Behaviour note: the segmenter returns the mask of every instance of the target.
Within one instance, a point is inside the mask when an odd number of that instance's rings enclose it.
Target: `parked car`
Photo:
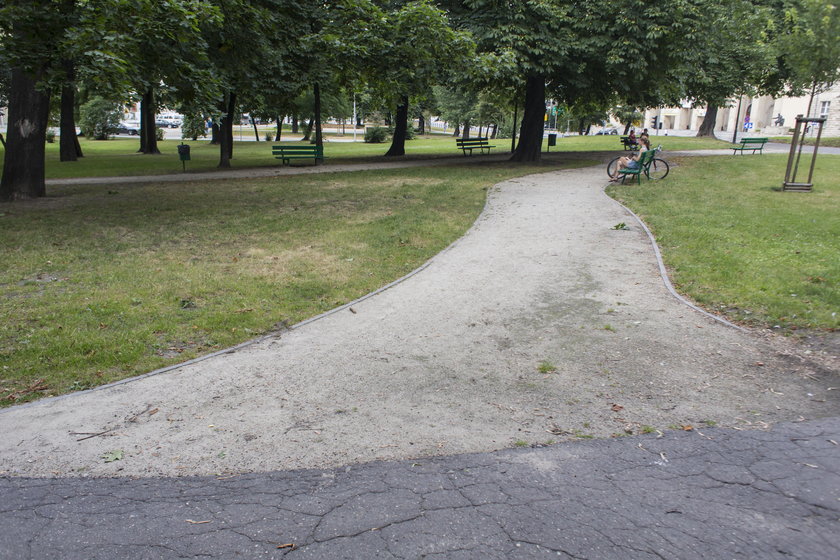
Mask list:
[[[596,133],[596,135],[618,135],[618,130],[615,128],[605,128]]]
[[[167,124],[165,126],[172,128],[176,128],[180,127],[182,123],[182,119],[179,115],[175,114],[162,114],[159,118]]]
[[[140,123],[137,121],[122,121],[118,127],[114,128],[112,132],[116,134],[139,135],[140,131]]]

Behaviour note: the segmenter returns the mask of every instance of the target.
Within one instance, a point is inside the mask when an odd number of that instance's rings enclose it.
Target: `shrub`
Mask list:
[[[111,132],[119,126],[122,114],[120,107],[118,104],[98,96],[92,98],[80,107],[80,111],[79,126],[83,134],[88,138],[99,140],[107,140]]]
[[[157,141],[161,141],[165,140],[165,133],[163,128],[156,128],[156,137]]]
[[[46,132],[46,136],[45,138],[47,143],[54,143],[56,138],[56,134],[54,130],[50,129],[49,128]]]
[[[388,135],[388,131],[383,127],[371,127],[366,129],[365,133],[364,142],[367,143],[383,143],[387,141]]]
[[[207,136],[205,123],[205,119],[200,115],[186,115],[182,124],[182,139],[189,139],[196,141],[200,135],[202,138]]]

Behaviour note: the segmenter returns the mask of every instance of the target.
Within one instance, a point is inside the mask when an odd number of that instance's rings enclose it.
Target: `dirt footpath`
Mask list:
[[[0,474],[48,476],[127,476],[210,474],[343,465],[365,461],[481,451],[570,439],[712,425],[759,429],[779,420],[807,419],[840,414],[840,376],[829,356],[808,356],[787,343],[721,325],[676,301],[664,288],[650,242],[632,216],[603,193],[604,170],[591,168],[547,173],[505,182],[491,192],[486,210],[468,234],[415,275],[385,291],[325,317],[242,349],[129,383],[0,412]],[[611,229],[624,221],[630,230]]]

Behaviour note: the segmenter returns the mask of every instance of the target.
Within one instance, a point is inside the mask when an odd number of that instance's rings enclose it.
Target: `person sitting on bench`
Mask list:
[[[615,182],[621,179],[620,171],[626,168],[631,169],[635,169],[639,167],[639,161],[642,153],[650,149],[650,144],[648,139],[644,138],[639,138],[640,150],[638,153],[628,157],[621,157],[618,161],[614,175],[610,177],[610,182]]]

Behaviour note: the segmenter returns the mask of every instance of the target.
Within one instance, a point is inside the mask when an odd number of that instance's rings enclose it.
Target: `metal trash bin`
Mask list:
[[[557,134],[553,133],[549,134],[548,133],[547,152],[548,152],[550,147],[552,146],[556,146],[556,144]]]

